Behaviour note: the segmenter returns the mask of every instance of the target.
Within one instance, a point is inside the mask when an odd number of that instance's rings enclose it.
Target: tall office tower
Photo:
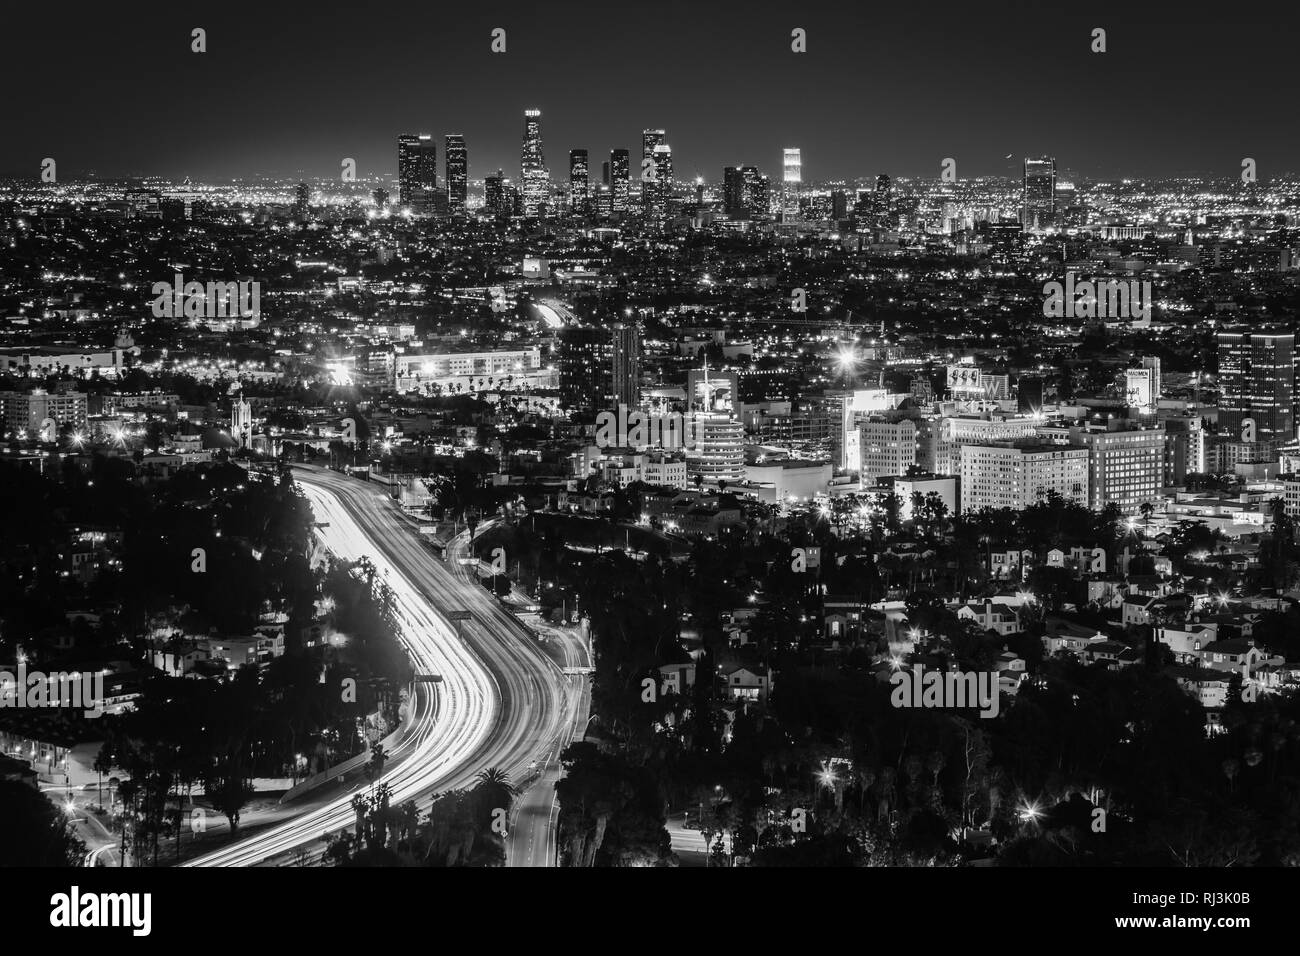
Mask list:
[[[390,191],[381,187],[375,189],[372,193],[372,197],[375,204],[378,209],[383,210],[388,206],[390,199]]]
[[[1021,220],[1022,227],[1026,230],[1049,228],[1055,224],[1056,163],[1052,157],[1035,158],[1025,158],[1024,163]]]
[[[875,190],[872,198],[871,217],[871,225],[873,229],[884,231],[894,228],[893,213],[892,181],[887,174],[879,174],[876,180]]]
[[[843,190],[834,190],[831,194],[831,218],[837,222],[848,218],[849,205],[848,204],[848,194]]]
[[[399,205],[421,211],[428,211],[433,205],[432,197],[437,187],[436,162],[436,148],[430,134],[404,134],[398,138]]]
[[[445,176],[449,211],[454,215],[465,215],[467,208],[467,191],[468,171],[467,152],[463,134],[447,134],[445,141]]]
[[[799,216],[799,202],[802,178],[801,167],[801,153],[799,148],[785,148],[783,152],[783,178],[781,208],[783,221],[796,221]]]
[[[609,330],[602,328],[569,326],[560,330],[557,338],[559,386],[561,404],[565,409],[596,410],[610,409],[613,405],[612,386],[613,348]]]
[[[667,214],[672,188],[673,169],[671,147],[665,143],[655,145],[651,158],[654,172],[653,182],[643,183],[643,195],[645,199],[647,211],[652,215],[661,217]]]
[[[771,191],[770,182],[767,176],[760,175],[756,167],[744,167],[744,173],[747,186],[749,213],[751,219],[768,219],[771,212]]]
[[[1233,441],[1292,441],[1295,437],[1295,403],[1294,334],[1236,332],[1221,332],[1217,334],[1219,401],[1218,432]]]
[[[500,216],[508,214],[504,202],[504,186],[506,181],[502,172],[499,168],[495,176],[488,175],[485,179],[485,207],[495,215]]]
[[[662,129],[645,129],[642,135],[642,158],[643,162],[648,159],[652,160],[654,156],[654,151],[657,146],[662,145],[666,142],[666,132]]]
[[[545,212],[550,188],[549,175],[545,165],[540,126],[541,111],[536,109],[525,110],[525,119],[522,148],[521,171],[521,186],[525,216],[536,217]]]
[[[602,161],[601,168],[601,172],[602,176],[600,184],[606,187],[610,186],[611,179],[610,166],[610,160]]]
[[[724,211],[728,218],[737,220],[746,218],[745,212],[746,204],[744,176],[741,167],[729,166],[724,168],[723,193],[723,201]]]
[[[610,170],[611,204],[613,212],[617,214],[625,213],[629,210],[630,174],[630,158],[628,149],[615,149],[610,152],[609,166]]]
[[[294,215],[300,217],[305,217],[308,213],[310,194],[310,189],[306,183],[299,183],[295,188],[295,200],[293,206]]]
[[[589,183],[588,150],[584,149],[572,149],[569,155],[569,202],[571,210],[576,213],[585,214],[589,207]]]
[[[637,408],[640,403],[640,384],[641,348],[639,327],[633,325],[620,325],[613,328],[612,341],[612,387],[614,403],[625,405],[629,408]]]

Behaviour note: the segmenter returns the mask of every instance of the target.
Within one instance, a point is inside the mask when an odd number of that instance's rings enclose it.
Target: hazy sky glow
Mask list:
[[[541,108],[546,158],[553,176],[566,174],[569,148],[590,149],[593,177],[612,146],[639,152],[642,127],[666,128],[678,177],[720,178],[723,165],[745,163],[778,177],[782,146],[802,147],[805,178],[937,175],[942,157],[956,157],[959,176],[1017,173],[1024,154],[1054,154],[1062,169],[1093,177],[1218,173],[1235,178],[1244,155],[1258,159],[1261,179],[1300,170],[1297,127],[1288,100],[1292,88],[1294,6],[1271,2],[1198,11],[1194,4],[1155,2],[1058,6],[1049,2],[775,3],[764,0],[633,3],[504,2],[494,4],[394,3],[105,3],[62,14],[50,4],[10,4],[0,45],[0,67],[10,84],[0,156],[0,173],[36,177],[42,157],[56,157],[61,177],[155,175],[213,180],[252,176],[337,176],[341,158],[356,157],[360,177],[395,173],[398,132],[433,132],[442,176],[443,134],[465,134],[473,180],[502,167],[517,178],[523,109]],[[799,26],[808,32],[808,53],[790,52],[790,31]],[[207,29],[208,53],[190,53],[190,29]],[[1108,53],[1089,52],[1091,29],[1107,28]],[[490,32],[507,29],[507,53],[490,53]]]

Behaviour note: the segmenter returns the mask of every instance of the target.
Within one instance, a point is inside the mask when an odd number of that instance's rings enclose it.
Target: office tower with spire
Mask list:
[[[467,208],[467,193],[468,171],[467,152],[464,136],[460,134],[447,134],[445,141],[445,173],[448,207],[451,215],[465,215]]]
[[[550,185],[549,174],[545,164],[540,124],[541,110],[527,109],[525,113],[521,163],[521,185],[524,215],[533,219],[545,214],[549,198]]]
[[[629,211],[630,181],[630,157],[628,149],[613,149],[610,153],[609,165],[610,173],[611,209],[616,214],[623,214]]]
[[[1056,215],[1056,166],[1055,159],[1048,157],[1024,159],[1022,195],[1021,224],[1024,230],[1045,230],[1055,225]]]
[[[588,149],[572,149],[569,155],[569,194],[568,198],[571,211],[578,214],[585,214],[589,208],[589,172]]]

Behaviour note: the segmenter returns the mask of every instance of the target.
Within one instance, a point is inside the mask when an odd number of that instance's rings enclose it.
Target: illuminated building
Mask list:
[[[1028,441],[961,445],[959,466],[961,512],[966,513],[986,508],[1023,510],[1053,492],[1081,504],[1087,504],[1089,484],[1089,449]]]
[[[570,209],[576,213],[585,213],[589,205],[589,174],[588,149],[572,149],[569,155],[569,201]]]
[[[639,407],[640,401],[641,341],[638,327],[634,325],[621,325],[614,328],[612,334],[612,389],[614,402],[632,408]]]
[[[613,347],[609,330],[599,328],[570,326],[561,329],[557,338],[560,400],[563,407],[570,409],[602,410],[613,407],[612,389]]]
[[[298,183],[295,188],[295,200],[293,206],[293,212],[296,217],[305,217],[308,213],[310,194],[310,189],[306,183]]]
[[[437,189],[436,162],[436,149],[430,134],[405,134],[398,137],[399,206],[417,211],[427,211],[432,205],[431,195]]]
[[[445,139],[445,173],[448,207],[452,215],[465,215],[467,208],[467,192],[468,172],[467,151],[463,135],[459,134],[448,134]]]
[[[793,221],[798,219],[802,177],[801,168],[801,152],[799,148],[786,148],[783,152],[783,174],[781,208],[783,221]]]
[[[1113,419],[1108,425],[1094,425],[1070,430],[1071,445],[1087,448],[1089,476],[1088,484],[1090,508],[1099,510],[1111,503],[1117,504],[1125,514],[1136,514],[1143,503],[1159,501],[1163,483],[1165,454],[1165,433],[1163,428],[1134,429],[1115,427],[1123,423]]]
[[[540,124],[541,110],[527,109],[525,113],[521,163],[521,187],[524,216],[537,217],[545,213],[550,191],[549,173],[545,165]]]
[[[1220,332],[1217,336],[1219,371],[1218,433],[1232,440],[1289,442],[1295,438],[1294,394],[1295,390],[1294,334],[1236,332]]]
[[[1026,231],[1047,229],[1055,224],[1056,163],[1053,158],[1044,157],[1036,159],[1026,158],[1024,162],[1022,196],[1021,224]]]
[[[630,158],[628,149],[615,149],[610,152],[609,165],[610,169],[610,182],[611,206],[613,213],[618,214],[626,213],[629,209],[630,187]]]

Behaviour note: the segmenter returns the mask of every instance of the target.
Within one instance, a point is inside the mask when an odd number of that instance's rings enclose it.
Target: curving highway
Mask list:
[[[433,793],[472,785],[479,771],[494,766],[506,771],[514,781],[521,781],[540,760],[546,760],[575,717],[574,686],[513,617],[483,588],[471,583],[433,556],[382,488],[315,467],[295,467],[295,479],[311,502],[324,545],[347,561],[367,556],[394,593],[404,640],[418,673],[441,675],[441,683],[417,683],[400,739],[393,747],[382,780],[392,788],[394,804],[416,799],[424,809]],[[347,794],[306,810],[295,818],[185,864],[192,866],[254,866],[319,840],[356,822]],[[469,610],[472,619],[451,625],[444,615],[449,610]]]

